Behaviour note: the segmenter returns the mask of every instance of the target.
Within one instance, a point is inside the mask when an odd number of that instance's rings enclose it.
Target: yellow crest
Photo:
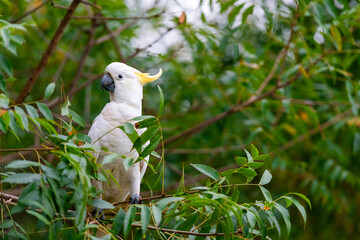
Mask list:
[[[141,73],[136,72],[134,73],[138,76],[137,77],[142,85],[144,85],[157,79],[162,75],[162,69],[160,69],[158,73],[156,75],[150,76],[150,74],[148,73],[143,73],[139,72]]]

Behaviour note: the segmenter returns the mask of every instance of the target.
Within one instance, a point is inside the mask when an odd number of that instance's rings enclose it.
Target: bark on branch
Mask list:
[[[18,104],[22,103],[29,94],[31,91],[34,85],[38,79],[41,73],[47,64],[48,61],[50,57],[55,50],[59,42],[63,35],[65,29],[72,17],[77,7],[81,1],[79,0],[73,0],[64,17],[61,22],[45,52],[42,57],[40,61],[36,67],[32,72],[23,89],[17,98],[15,102]]]

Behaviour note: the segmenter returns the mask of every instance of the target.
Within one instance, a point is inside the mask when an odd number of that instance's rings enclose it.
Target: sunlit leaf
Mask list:
[[[264,185],[268,184],[271,180],[272,178],[272,174],[267,170],[265,170],[260,180],[259,185]]]
[[[46,99],[50,97],[54,91],[55,87],[55,83],[51,83],[46,87],[44,97]]]
[[[214,169],[208,166],[201,164],[189,164],[192,166],[202,173],[210,177],[214,180],[218,180],[220,178],[220,174]]]

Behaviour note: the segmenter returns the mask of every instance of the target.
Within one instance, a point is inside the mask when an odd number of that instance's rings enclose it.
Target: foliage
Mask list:
[[[251,155],[254,160],[257,150],[248,154],[241,149],[253,143],[259,147],[260,152],[272,152],[272,159],[266,162],[264,168],[271,169],[274,184],[267,185],[267,190],[248,187],[238,188],[239,198],[234,205],[256,209],[254,229],[260,231],[272,226],[265,214],[275,211],[274,217],[287,219],[287,213],[275,203],[266,211],[253,200],[265,197],[264,208],[271,195],[299,209],[302,217],[304,212],[293,196],[285,195],[290,191],[302,192],[311,199],[313,206],[305,232],[292,207],[289,212],[294,217],[290,239],[325,239],[354,238],[360,231],[359,225],[355,223],[360,213],[357,207],[360,182],[358,158],[360,140],[358,110],[359,92],[359,1],[271,1],[200,1],[197,10],[173,9],[184,1],[155,1],[154,5],[148,1],[115,1],[91,2],[100,5],[101,9],[81,3],[75,11],[75,17],[102,16],[124,19],[93,20],[73,18],[67,26],[61,40],[25,102],[18,105],[15,101],[52,38],[66,11],[58,6],[69,6],[69,1],[54,1],[55,7],[47,4],[22,18],[25,13],[39,5],[39,1],[19,1],[15,3],[0,0],[0,91],[0,112],[1,150],[22,147],[55,147],[54,156],[40,152],[23,152],[2,156],[2,177],[5,177],[5,162],[23,159],[34,160],[43,166],[28,165],[34,175],[21,175],[12,179],[34,181],[52,194],[52,186],[46,184],[48,179],[57,183],[42,167],[48,168],[61,175],[58,163],[75,160],[63,152],[64,148],[75,152],[87,166],[86,173],[74,170],[77,175],[75,184],[63,189],[71,196],[75,196],[70,190],[96,176],[94,169],[99,168],[79,142],[86,142],[85,135],[92,119],[99,113],[107,99],[94,82],[109,62],[122,61],[141,69],[162,68],[164,72],[162,86],[164,101],[156,99],[158,89],[154,85],[144,88],[144,115],[155,115],[159,106],[163,105],[154,124],[152,140],[155,146],[161,134],[161,154],[150,161],[153,169],[148,170],[142,186],[142,191],[174,193],[174,197],[185,198],[164,207],[160,222],[159,210],[150,209],[150,226],[155,226],[155,222],[163,224],[176,208],[179,212],[167,225],[173,227],[196,210],[188,209],[192,198],[210,199],[220,203],[236,192],[234,187],[222,188],[215,179],[225,179],[222,184],[243,183],[247,185],[269,181],[269,177],[259,178],[254,170],[263,160],[249,161]],[[134,221],[149,222],[149,208],[133,206],[130,211],[120,212],[115,218],[123,228],[117,232],[127,229],[134,213],[141,211],[141,217],[135,215]],[[93,197],[97,194],[90,187],[79,192],[79,210],[85,204],[84,199]],[[17,222],[4,221],[1,226],[10,230],[11,234],[25,234]],[[177,226],[195,225],[208,214],[205,206],[195,220]],[[210,188],[186,194],[186,185]],[[169,35],[178,40],[164,50],[165,38]],[[31,214],[40,217],[34,209],[42,209],[32,204]],[[124,132],[131,133],[131,125],[124,126]],[[52,223],[51,217],[42,211],[42,216]],[[107,181],[112,177],[105,172],[102,180]],[[217,199],[206,191],[222,194]],[[72,204],[73,198],[62,200],[67,204]],[[280,222],[280,228],[288,226],[288,222]],[[148,230],[145,234],[157,234],[156,230]],[[269,237],[277,238],[273,231],[269,231]],[[233,223],[243,227],[234,216]],[[55,212],[59,214],[59,207],[55,201]],[[113,31],[115,38],[107,37]],[[58,112],[69,117],[59,117]],[[158,206],[154,199],[151,206]],[[219,232],[230,230],[222,227]],[[148,19],[133,19],[144,16]],[[128,159],[128,164],[137,159]],[[135,146],[138,151],[146,150]]]

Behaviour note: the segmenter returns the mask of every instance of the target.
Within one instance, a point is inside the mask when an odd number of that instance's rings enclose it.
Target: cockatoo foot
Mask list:
[[[136,194],[132,194],[130,198],[130,204],[139,204],[143,201],[141,201],[141,197],[140,195],[135,193]]]
[[[96,217],[97,221],[103,220],[102,221],[106,220],[105,219],[105,217],[104,210],[101,208],[96,208],[96,206],[92,212],[92,216],[93,215]]]

